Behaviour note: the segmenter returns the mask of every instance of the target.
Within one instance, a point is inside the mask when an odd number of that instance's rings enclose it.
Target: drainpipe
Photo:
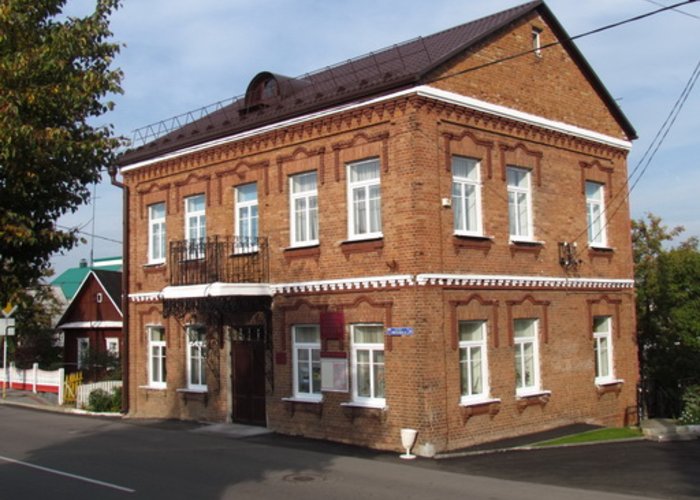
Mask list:
[[[129,318],[128,298],[129,292],[129,227],[129,191],[127,186],[116,179],[118,171],[117,167],[113,165],[107,169],[111,179],[111,184],[116,187],[122,189],[123,197],[123,217],[122,282],[122,287],[121,306],[123,319],[122,334],[122,347],[121,356],[122,378],[122,406],[121,410],[122,414],[127,414],[129,410]]]

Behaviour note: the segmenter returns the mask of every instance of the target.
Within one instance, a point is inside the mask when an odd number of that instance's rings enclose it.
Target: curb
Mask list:
[[[93,416],[119,418],[123,416],[119,413],[91,412],[91,411],[73,408],[64,407],[52,405],[42,405],[12,401],[9,401],[0,399],[0,405],[4,405],[28,409],[57,413],[68,414],[72,414],[84,416]]]

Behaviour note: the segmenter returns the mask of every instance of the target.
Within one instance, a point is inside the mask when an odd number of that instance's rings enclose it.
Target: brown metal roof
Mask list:
[[[187,123],[159,137],[154,130],[169,130],[162,123],[150,127],[142,137],[155,139],[122,154],[118,163],[123,166],[195,145],[337,105],[367,99],[422,83],[426,75],[437,67],[534,10],[538,10],[556,30],[558,36],[577,61],[630,138],[636,138],[636,133],[605,88],[572,42],[568,42],[568,36],[551,12],[541,0],[536,0],[435,34],[411,40],[295,78],[286,77],[267,72],[260,73],[252,79],[246,96],[234,99],[230,104],[219,106],[212,112],[191,121],[174,119],[173,124]],[[253,96],[257,82],[263,82],[274,79],[273,90],[264,98]]]

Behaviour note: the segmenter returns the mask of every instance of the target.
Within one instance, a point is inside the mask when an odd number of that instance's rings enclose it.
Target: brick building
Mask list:
[[[250,422],[281,432],[387,449],[400,449],[399,428],[418,429],[416,452],[425,455],[574,422],[622,425],[634,418],[637,366],[626,158],[636,133],[547,6],[537,0],[427,37],[419,38],[293,79],[265,71],[254,77],[243,97],[128,151],[120,161],[128,213],[128,386],[130,416]]]

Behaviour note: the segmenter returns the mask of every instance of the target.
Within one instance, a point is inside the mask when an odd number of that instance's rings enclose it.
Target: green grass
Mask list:
[[[534,444],[533,446],[541,447],[583,443],[612,440],[637,438],[642,436],[641,430],[637,428],[626,427],[622,428],[603,428],[542,442]]]

